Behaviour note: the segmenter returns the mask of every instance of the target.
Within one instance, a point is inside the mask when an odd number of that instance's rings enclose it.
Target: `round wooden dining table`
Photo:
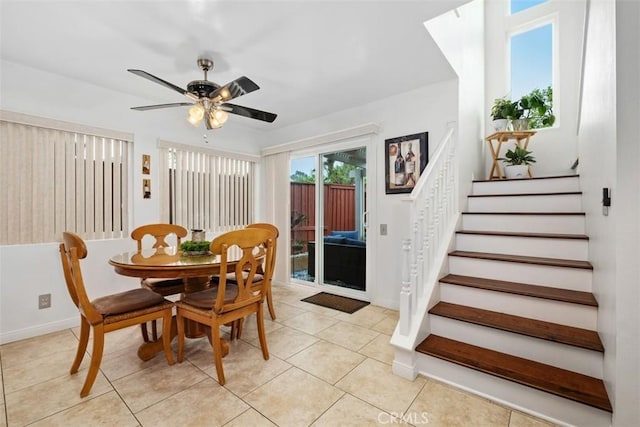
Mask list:
[[[144,278],[182,278],[185,285],[185,293],[196,292],[210,287],[210,276],[220,275],[220,254],[211,254],[185,255],[176,247],[159,247],[161,248],[145,249],[122,253],[112,256],[109,262],[118,274],[131,277]],[[163,350],[162,338],[144,343],[138,349],[138,358],[147,361]],[[185,325],[185,335],[190,338],[198,338],[206,335],[210,337],[210,333],[204,325],[188,321]],[[227,259],[227,269],[225,273],[233,271],[241,256],[241,251],[230,250]],[[228,351],[228,343],[223,342],[223,357]],[[176,333],[175,318],[172,327],[172,340]]]

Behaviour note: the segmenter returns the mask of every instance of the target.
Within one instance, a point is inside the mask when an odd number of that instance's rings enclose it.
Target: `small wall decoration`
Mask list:
[[[151,197],[151,190],[150,186],[151,180],[149,179],[143,179],[143,198],[146,199],[150,199]]]
[[[419,133],[385,140],[385,172],[386,194],[406,193],[410,193],[415,186],[426,166],[428,162],[428,132]]]
[[[142,174],[147,175],[151,174],[150,173],[150,155],[143,154],[142,157]]]

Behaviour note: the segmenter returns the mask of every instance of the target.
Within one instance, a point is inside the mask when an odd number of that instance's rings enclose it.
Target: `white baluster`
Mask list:
[[[403,239],[402,244],[402,278],[402,286],[400,296],[400,334],[406,336],[408,335],[411,327],[412,309],[411,304],[411,294],[409,276],[409,260],[411,249],[411,239]]]
[[[425,213],[423,208],[418,213],[418,220],[416,234],[414,239],[415,245],[417,249],[417,285],[417,292],[420,297],[423,293],[424,281],[424,238],[423,233],[424,225],[424,221]]]
[[[418,289],[417,274],[418,264],[419,260],[418,253],[418,247],[419,247],[417,238],[418,228],[418,221],[413,222],[412,239],[412,245],[410,271],[411,292],[412,310],[415,310],[417,306]]]

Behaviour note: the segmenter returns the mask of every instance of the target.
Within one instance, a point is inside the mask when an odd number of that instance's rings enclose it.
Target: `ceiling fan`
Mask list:
[[[203,119],[207,129],[215,129],[221,127],[226,121],[229,113],[235,114],[249,118],[265,121],[271,123],[277,118],[276,114],[228,103],[228,101],[259,89],[258,85],[244,75],[222,86],[207,80],[207,72],[213,68],[213,60],[206,58],[199,58],[196,63],[204,72],[204,79],[191,81],[187,86],[186,90],[142,70],[134,69],[127,69],[132,73],[169,88],[189,98],[193,102],[184,102],[133,107],[131,109],[140,111],[185,106],[191,106],[187,120],[196,127]]]

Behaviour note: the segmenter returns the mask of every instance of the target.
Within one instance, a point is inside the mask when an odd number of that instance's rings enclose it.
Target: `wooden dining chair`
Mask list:
[[[272,280],[275,268],[277,253],[277,240],[279,236],[279,230],[275,225],[268,223],[254,223],[246,226],[246,228],[258,228],[270,231],[273,235],[273,254],[270,272],[271,272],[270,277],[266,277],[263,275],[262,279],[266,280],[265,285],[265,296],[267,303],[269,312],[272,320],[276,320],[276,317],[272,294]],[[256,275],[259,280],[260,276]]]
[[[131,233],[131,238],[137,241],[137,248],[140,252],[143,248],[143,241],[146,236],[150,236],[155,240],[151,248],[162,248],[172,246],[167,242],[168,236],[175,235],[176,246],[180,246],[183,238],[187,236],[188,230],[180,225],[170,224],[148,224],[136,228]],[[184,292],[184,284],[183,279],[179,278],[173,279],[163,279],[141,278],[141,286],[157,293],[163,296],[168,296],[178,294]],[[141,324],[141,331],[145,342],[149,341],[148,329],[146,324]],[[152,340],[157,340],[157,327],[155,322],[152,322]]]
[[[263,262],[265,267],[264,276],[271,277],[273,250],[273,233],[264,229],[246,228],[225,233],[215,238],[210,245],[210,252],[221,255],[220,272],[232,272],[235,276],[235,283],[228,282],[226,274],[221,274],[217,285],[205,290],[184,295],[180,301],[176,302],[177,312],[178,346],[178,362],[183,361],[185,331],[184,320],[189,319],[210,327],[210,339],[218,380],[221,385],[225,385],[225,379],[222,362],[222,346],[220,334],[220,326],[230,324],[251,314],[256,312],[258,335],[264,359],[268,360],[269,356],[264,328],[263,307],[265,285],[266,281],[262,281],[263,285],[255,285],[254,278]],[[241,250],[240,260],[234,264],[227,261],[232,250]]]
[[[80,312],[80,335],[76,355],[69,374],[77,373],[85,354],[91,328],[93,336],[93,349],[91,355],[91,360],[86,379],[80,393],[81,398],[88,395],[96,378],[101,362],[104,344],[104,335],[109,332],[157,319],[163,319],[163,347],[169,366],[174,363],[170,345],[170,338],[173,303],[165,299],[160,295],[144,288],[139,288],[98,298],[90,301],[86,291],[79,261],[87,257],[87,248],[85,243],[77,234],[70,232],[63,232],[63,242],[59,247],[65,279],[68,291],[72,300]]]
[[[276,317],[272,294],[272,279],[275,267],[277,252],[277,239],[279,236],[279,231],[277,227],[269,223],[254,223],[246,226],[245,228],[256,228],[268,230],[273,234],[274,245],[271,270],[271,277],[265,278],[263,265],[259,267],[258,272],[253,279],[253,286],[264,286],[265,299],[267,303],[268,309],[272,320],[276,320]],[[239,339],[242,334],[244,319],[239,319],[231,325],[230,339]],[[227,276],[227,283],[235,283],[235,274],[230,272]],[[210,282],[215,286],[219,280],[219,276],[213,276]]]
[[[274,245],[271,269],[271,277],[266,278],[264,275],[264,267],[262,266],[258,269],[258,273],[253,278],[255,284],[265,281],[264,285],[265,287],[264,293],[270,315],[273,321],[276,319],[276,315],[273,301],[271,285],[276,262],[277,250],[277,239],[279,236],[279,231],[277,227],[269,223],[254,223],[246,226],[245,228],[255,228],[269,230],[273,236]],[[231,273],[227,275],[227,281],[231,283],[235,282],[235,275]],[[219,276],[214,276],[211,281],[214,285],[219,281]],[[238,330],[238,338],[241,330]],[[232,338],[234,338],[234,334],[232,332]]]

